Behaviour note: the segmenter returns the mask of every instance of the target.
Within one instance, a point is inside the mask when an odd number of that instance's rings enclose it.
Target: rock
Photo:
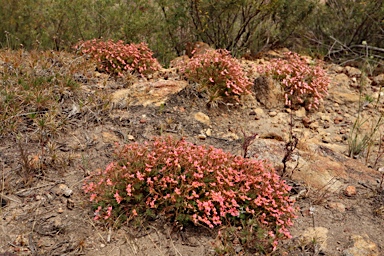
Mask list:
[[[214,50],[212,47],[211,47],[206,43],[199,41],[200,42],[189,43],[191,42],[186,43],[186,52],[187,56],[191,58],[194,56],[205,54],[206,52]]]
[[[210,120],[209,116],[208,116],[205,114],[201,112],[198,112],[194,114],[194,119],[201,123],[202,123],[209,126],[210,124]]]
[[[189,63],[190,58],[186,55],[184,55],[182,56],[176,57],[176,58],[170,61],[170,63],[169,67],[172,68],[184,67],[185,66],[188,61]]]
[[[339,65],[335,64],[330,64],[328,70],[336,73],[342,73],[344,70],[344,68]]]
[[[292,178],[294,180],[303,182],[307,185],[316,189],[322,189],[326,188],[330,192],[334,192],[338,191],[343,187],[343,183],[333,178],[344,174],[345,170],[344,166],[340,163],[324,157],[317,155],[314,159],[309,162],[304,160],[300,158],[301,163],[299,165],[299,169],[293,173]]]
[[[115,142],[119,142],[120,140],[120,139],[116,134],[108,132],[102,132],[102,139],[104,143],[114,144]]]
[[[65,211],[61,208],[63,207],[59,207],[57,210],[57,213],[61,214]]]
[[[344,191],[344,194],[349,197],[353,196],[357,194],[356,188],[357,187],[353,186],[349,185],[351,186],[347,186]]]
[[[253,88],[255,95],[256,99],[267,108],[272,108],[281,107],[283,106],[285,101],[283,91],[279,83],[268,77],[262,76],[260,76],[254,80],[254,84]]]
[[[330,89],[332,88],[339,89],[339,88],[348,89],[351,83],[351,81],[349,77],[345,74],[344,73],[340,73],[333,76],[331,76]]]
[[[346,210],[346,208],[344,204],[337,202],[330,202],[326,205],[331,209],[333,209],[338,211],[342,213],[344,213]]]
[[[261,108],[257,108],[255,109],[254,110],[255,114],[256,112],[257,117],[263,117],[265,114],[263,109]]]
[[[211,136],[212,134],[212,129],[208,128],[205,132],[205,133],[207,136]]]
[[[295,111],[295,115],[300,118],[302,118],[306,116],[306,111],[304,107],[299,108],[301,109]]]
[[[74,209],[75,205],[74,206],[74,201],[70,199],[69,200],[68,198],[67,203],[66,205],[69,210],[70,210]]]
[[[232,132],[230,132],[228,133],[224,135],[223,134],[223,138],[229,139],[232,140],[238,140],[239,138],[240,137],[236,134]]]
[[[319,122],[317,121],[313,122],[309,125],[309,128],[315,130],[319,128]]]
[[[303,233],[299,239],[300,239],[300,244],[304,245],[308,245],[314,243],[320,247],[320,250],[324,252],[326,250],[327,246],[328,233],[328,229],[323,227],[318,227],[312,228],[314,227],[308,227]]]
[[[360,98],[358,94],[354,93],[351,92],[351,93],[337,91],[333,91],[333,92],[330,96],[331,99],[336,102],[340,104],[358,104]]]
[[[202,134],[199,134],[197,137],[199,138],[197,139],[204,140],[206,139],[206,135]]]
[[[135,140],[134,136],[130,135],[127,135],[127,139],[131,141],[134,141]]]
[[[384,86],[384,72],[383,74],[379,74],[381,75],[376,76],[373,78],[372,85],[379,86],[381,85]]]
[[[341,123],[343,121],[343,117],[341,116],[336,116],[334,119],[334,123],[337,124]]]
[[[118,90],[112,94],[111,101],[113,108],[125,108],[129,106],[140,106],[138,105],[146,106],[150,105],[159,106],[164,103],[167,99],[169,95],[175,94],[185,88],[189,84],[185,81],[165,80],[160,80],[156,81],[144,82],[139,82],[134,84],[127,89]]]
[[[58,196],[62,196],[62,195],[66,197],[70,197],[73,192],[66,184],[58,184],[58,185],[52,188],[52,192]]]
[[[379,251],[378,246],[369,239],[368,235],[364,234],[362,236],[358,235],[352,235],[350,239],[353,246],[343,251],[343,256],[379,256]]]
[[[331,120],[331,119],[329,115],[321,114],[320,113],[320,118],[323,122],[324,121],[330,122]]]
[[[270,117],[273,117],[277,115],[277,112],[276,111],[272,111],[268,113]]]
[[[347,66],[346,65],[345,70],[348,75],[348,76],[353,77],[360,77],[362,73],[359,69],[354,67]]]
[[[310,125],[312,121],[307,117],[304,117],[302,120],[302,122],[305,128],[309,128]]]

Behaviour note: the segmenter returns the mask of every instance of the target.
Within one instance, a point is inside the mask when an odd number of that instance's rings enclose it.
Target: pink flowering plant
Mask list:
[[[208,92],[209,98],[209,103],[212,103],[218,100],[227,99],[239,101],[239,96],[250,93],[249,89],[252,84],[251,82],[245,74],[240,64],[236,59],[232,57],[228,51],[221,49],[217,50],[209,50],[204,53],[193,56],[186,66],[181,68],[187,79],[200,85],[201,90]]]
[[[116,220],[127,221],[136,218],[149,218],[162,215],[175,224],[184,226],[190,224],[201,224],[211,228],[230,226],[243,226],[242,231],[247,230],[248,243],[264,243],[275,248],[279,240],[291,237],[288,227],[290,227],[295,216],[294,202],[289,198],[290,187],[280,177],[271,166],[262,161],[248,159],[230,154],[211,146],[198,146],[183,140],[157,137],[150,141],[143,144],[133,143],[118,147],[116,153],[116,159],[103,170],[98,170],[86,179],[83,188],[85,192],[90,195],[89,200],[95,205],[94,220],[103,220],[113,224]],[[256,244],[247,244],[251,248]],[[260,231],[266,231],[260,236]]]
[[[285,104],[290,107],[296,107],[302,105],[309,110],[313,108],[318,109],[320,102],[327,94],[328,86],[330,82],[321,62],[317,61],[317,63],[310,64],[302,57],[296,53],[291,52],[287,52],[284,59],[274,59],[267,65],[258,67],[258,72],[267,75],[280,82],[284,89],[285,99]]]
[[[132,74],[137,74],[142,76],[146,76],[160,69],[160,65],[157,60],[153,57],[153,53],[145,43],[135,44],[124,44],[122,40],[115,42],[111,40],[105,41],[93,39],[94,40],[83,41],[79,42],[74,48],[77,49],[83,54],[88,54],[98,62],[98,69],[102,70],[112,75],[123,76],[124,72],[128,72]]]

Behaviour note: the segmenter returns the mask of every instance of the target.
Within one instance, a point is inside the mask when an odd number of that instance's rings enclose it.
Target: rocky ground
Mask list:
[[[76,80],[81,83],[81,93],[91,96],[102,91],[106,96],[98,103],[106,107],[98,111],[82,108],[80,103],[66,99],[61,110],[67,117],[67,127],[43,146],[34,139],[35,134],[25,132],[20,140],[12,136],[4,137],[0,143],[1,193],[4,205],[1,209],[0,255],[215,255],[213,245],[219,245],[213,230],[197,228],[175,233],[166,222],[158,221],[140,229],[122,226],[119,230],[108,229],[93,221],[90,206],[81,188],[84,179],[92,170],[105,167],[112,158],[114,143],[144,142],[154,136],[182,136],[194,143],[212,145],[243,156],[242,138],[258,133],[257,138],[247,151],[247,157],[266,159],[278,169],[293,187],[292,196],[296,198],[299,209],[298,216],[291,230],[294,239],[282,242],[275,255],[384,255],[384,193],[381,182],[384,175],[378,171],[384,166],[382,157],[381,116],[383,109],[380,89],[384,82],[384,74],[377,74],[365,77],[358,68],[328,64],[327,72],[331,80],[329,93],[318,111],[307,112],[304,108],[293,110],[284,107],[280,92],[274,89],[274,82],[267,79],[257,79],[258,75],[252,71],[255,64],[268,63],[269,58],[280,54],[272,52],[262,60],[241,62],[255,80],[253,95],[243,98],[241,104],[222,104],[215,108],[207,108],[204,96],[195,92],[187,83],[179,77],[175,69],[163,69],[148,80],[137,80],[130,82],[124,79],[114,79],[90,69],[88,73],[79,74]],[[363,152],[352,157],[348,157],[348,142],[359,111],[360,117],[359,133],[363,135],[374,132],[375,139]],[[282,160],[287,153],[287,144],[292,134],[299,140],[285,167]],[[30,181],[21,173],[26,162],[35,172]],[[247,255],[239,245],[238,255]]]

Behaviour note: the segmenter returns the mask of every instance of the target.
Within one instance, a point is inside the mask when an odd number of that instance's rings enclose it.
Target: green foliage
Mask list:
[[[384,48],[383,27],[384,3],[380,0],[364,1],[330,0],[323,4],[316,0],[242,0],[238,1],[228,0],[217,1],[211,0],[190,0],[186,1],[170,0],[155,0],[151,1],[139,0],[124,1],[116,0],[38,0],[34,1],[20,0],[0,0],[0,44],[4,47],[16,49],[21,45],[27,49],[68,49],[79,40],[88,40],[93,38],[117,40],[122,40],[126,43],[146,42],[155,53],[155,57],[166,65],[172,58],[185,52],[188,43],[202,41],[218,49],[228,49],[234,56],[239,56],[247,52],[254,56],[260,51],[276,47],[290,47],[293,51],[318,52],[322,55],[337,60],[343,56],[359,56],[364,49],[360,46],[364,40],[373,48]],[[379,60],[381,51],[375,50],[373,56]]]
[[[143,144],[134,143],[118,148],[116,152],[116,160],[108,165],[105,170],[97,170],[86,180],[83,188],[85,192],[90,194],[90,200],[95,206],[95,220],[103,220],[112,225],[123,216],[128,219],[143,218],[154,218],[160,214],[175,224],[186,226],[193,223],[207,226],[211,228],[232,226],[236,227],[235,234],[240,237],[245,247],[252,248],[262,245],[275,247],[280,239],[291,238],[288,228],[295,217],[293,203],[288,194],[290,187],[277,174],[272,167],[262,161],[247,159],[227,153],[213,147],[197,146],[186,141],[159,137]]]

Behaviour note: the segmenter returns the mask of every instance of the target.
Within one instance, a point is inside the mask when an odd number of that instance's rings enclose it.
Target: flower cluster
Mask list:
[[[136,73],[142,76],[148,75],[160,69],[160,65],[157,60],[153,57],[153,53],[145,43],[135,44],[126,44],[122,41],[113,42],[112,40],[104,41],[93,39],[94,40],[83,41],[78,43],[75,48],[80,50],[82,54],[88,54],[92,57],[97,60],[99,69],[114,75],[123,76],[124,72]]]
[[[238,102],[238,96],[249,92],[249,88],[252,84],[245,74],[240,64],[236,59],[232,57],[228,51],[221,49],[217,50],[207,50],[202,54],[194,55],[190,61],[185,65],[187,66],[180,69],[184,72],[186,77],[191,81],[198,83],[202,89],[208,92],[210,98],[210,102],[223,98],[231,99],[235,98]]]
[[[255,224],[249,227],[250,232],[256,236],[262,230],[267,231],[264,238],[275,246],[279,240],[291,237],[288,229],[295,217],[293,203],[288,194],[290,187],[275,173],[274,169],[264,162],[232,155],[214,147],[200,146],[189,143],[184,140],[177,140],[170,138],[155,138],[151,141],[143,144],[133,143],[118,148],[116,160],[108,165],[105,170],[98,170],[86,179],[83,188],[86,193],[90,194],[90,200],[96,208],[94,220],[102,219],[115,221],[118,217],[125,216],[130,219],[138,215],[165,215],[169,219],[183,225],[190,223],[202,224],[212,228],[221,225],[241,225],[242,221],[253,219]]]
[[[277,80],[280,81],[284,89],[286,105],[290,107],[300,105],[304,105],[309,110],[313,108],[318,109],[320,102],[327,93],[328,86],[330,81],[326,74],[326,73],[322,66],[322,63],[314,63],[310,64],[301,56],[295,53],[287,52],[285,55],[285,59],[276,59],[271,61],[270,64],[263,66],[259,66],[257,71],[272,77]]]

